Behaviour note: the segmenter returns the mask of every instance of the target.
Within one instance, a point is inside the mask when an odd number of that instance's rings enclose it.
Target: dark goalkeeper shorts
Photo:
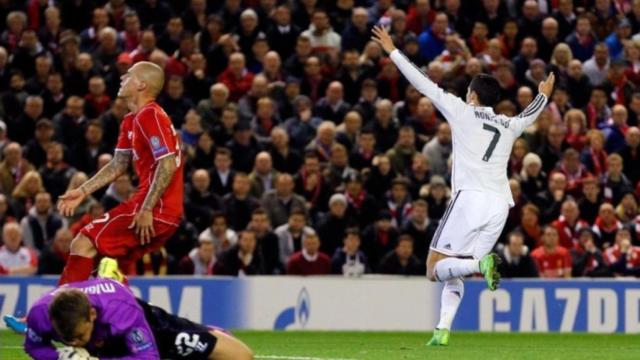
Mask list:
[[[212,330],[207,327],[168,313],[164,310],[138,299],[138,302],[145,312],[145,317],[154,335],[161,359],[177,359],[200,360],[206,360],[215,348],[217,342],[217,338],[209,332]]]

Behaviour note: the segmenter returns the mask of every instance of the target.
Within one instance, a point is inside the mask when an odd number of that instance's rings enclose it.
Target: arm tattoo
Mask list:
[[[128,151],[116,151],[112,160],[90,179],[80,186],[87,196],[88,195],[108,184],[112,182],[121,175],[126,172],[131,162],[132,153]]]
[[[143,204],[142,209],[151,211],[162,196],[165,190],[170,183],[177,168],[175,154],[171,154],[159,160],[157,166],[151,185]]]

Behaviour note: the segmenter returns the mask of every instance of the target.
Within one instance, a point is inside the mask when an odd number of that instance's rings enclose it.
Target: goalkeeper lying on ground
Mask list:
[[[120,283],[111,279],[96,279],[83,282],[72,283],[49,292],[34,304],[27,316],[27,332],[25,342],[25,350],[33,358],[39,360],[153,359],[194,359],[236,360],[253,359],[252,353],[245,344],[220,330],[209,328],[170,314],[159,308],[135,298],[129,289]],[[57,349],[51,341],[61,342],[67,346]]]

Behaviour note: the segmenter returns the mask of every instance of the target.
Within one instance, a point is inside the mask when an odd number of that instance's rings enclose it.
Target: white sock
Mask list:
[[[441,297],[441,303],[440,320],[437,326],[438,329],[450,329],[460,303],[464,294],[464,284],[462,278],[456,278],[445,281]]]
[[[437,281],[444,282],[450,279],[462,277],[480,272],[480,262],[476,259],[462,259],[450,257],[438,261],[435,266],[435,273]]]

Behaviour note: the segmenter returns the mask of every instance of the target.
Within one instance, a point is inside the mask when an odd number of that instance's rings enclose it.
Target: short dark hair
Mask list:
[[[223,148],[220,148],[216,149],[216,156],[226,156],[230,158],[231,158],[231,153],[229,149],[225,148],[221,147]]]
[[[315,150],[306,150],[304,154],[304,159],[315,159],[319,160],[320,159],[318,155]]]
[[[485,74],[479,74],[474,77],[469,86],[469,89],[477,94],[478,99],[481,105],[486,106],[493,107],[499,102],[500,98],[500,87],[498,81],[492,76]]]
[[[251,215],[252,217],[255,216],[260,216],[264,215],[268,216],[268,215],[264,208],[261,207],[254,209]]]
[[[298,207],[297,207],[290,211],[289,218],[290,218],[294,216],[301,216],[305,218],[306,221],[307,216],[306,212],[302,209]]]
[[[412,236],[408,234],[401,234],[398,238],[397,243],[399,244],[404,241],[407,241],[412,243],[413,245],[414,241],[414,240]]]
[[[365,128],[361,130],[360,135],[370,135],[375,137],[375,133],[372,128],[366,127]]]
[[[357,236],[359,239],[360,237],[360,232],[358,227],[350,227],[345,230],[345,238],[349,236]]]
[[[74,340],[75,332],[78,325],[83,322],[90,320],[91,309],[91,305],[87,296],[79,290],[75,289],[68,289],[59,292],[54,297],[49,307],[49,315],[52,325],[55,330],[61,337],[63,341],[69,342]]]
[[[95,127],[101,129],[99,130],[104,130],[103,125],[101,121],[97,119],[91,119],[93,120],[89,120],[87,124],[87,128],[90,127]]]
[[[507,243],[510,243],[512,238],[517,237],[519,237],[523,239],[524,241],[524,235],[521,231],[517,230],[515,230],[510,232],[509,232],[507,236]]]
[[[228,221],[226,213],[222,211],[216,211],[212,213],[211,220],[212,224],[214,223],[216,219],[221,218],[225,220],[225,223],[228,223]]]

